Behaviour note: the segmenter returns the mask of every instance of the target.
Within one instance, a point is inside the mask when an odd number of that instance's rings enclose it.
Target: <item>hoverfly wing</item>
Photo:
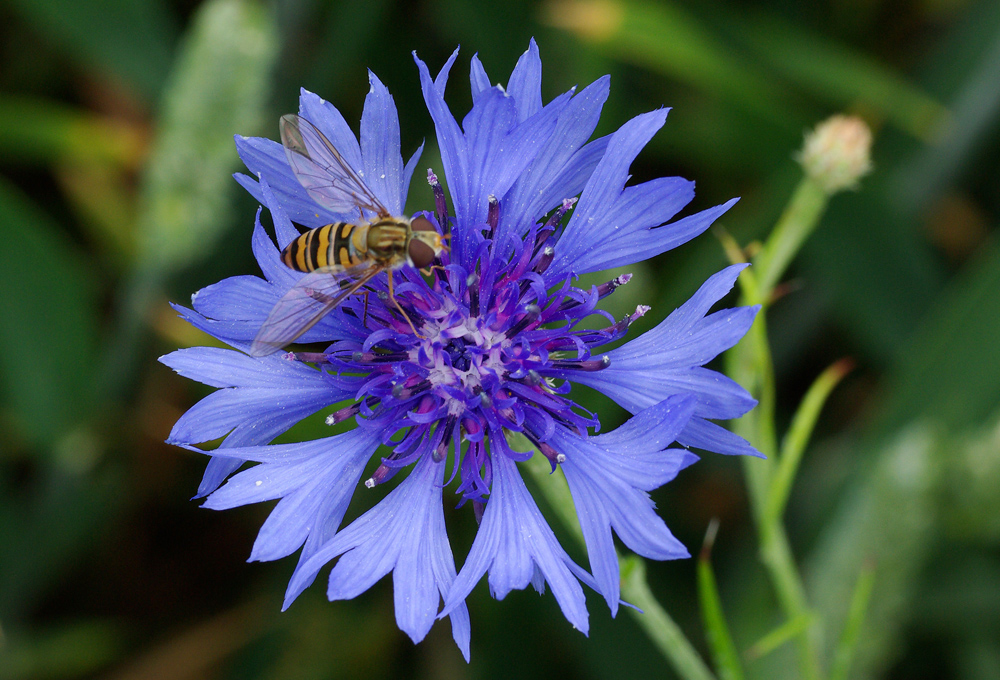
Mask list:
[[[345,160],[329,140],[309,121],[297,115],[289,114],[281,117],[279,124],[282,143],[285,149],[287,158],[294,173],[311,198],[323,207],[335,213],[344,214],[361,207],[384,217],[391,215],[358,174]]]
[[[249,351],[250,356],[266,356],[293,342],[380,272],[383,268],[367,263],[346,270],[330,267],[318,269],[302,277],[274,306],[254,339]],[[347,277],[356,279],[345,287],[341,285]]]

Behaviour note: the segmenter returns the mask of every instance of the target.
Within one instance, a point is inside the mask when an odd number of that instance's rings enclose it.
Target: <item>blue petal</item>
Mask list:
[[[452,240],[452,260],[459,263],[469,263],[475,243],[473,225],[484,222],[487,214],[489,195],[503,197],[553,132],[558,115],[569,98],[555,102],[522,123],[518,123],[516,102],[502,88],[494,87],[480,93],[471,110],[463,121],[462,132],[444,101],[442,77],[432,83],[426,65],[415,57],[420,74],[425,101],[434,121],[445,171],[454,207],[457,227]]]
[[[542,108],[541,85],[541,77],[542,65],[537,45],[533,37],[529,43],[529,47],[519,59],[508,81],[507,92],[514,98],[517,105],[518,122],[522,122],[536,113]]]
[[[308,540],[326,542],[340,524],[367,459],[373,454],[380,442],[380,436],[361,430],[354,430],[341,435],[306,443],[268,447],[245,447],[229,450],[230,454],[248,458],[266,458],[265,462],[237,474],[206,500],[204,506],[213,509],[223,509],[281,498],[262,527],[254,546],[250,559],[263,561],[278,559],[294,552]],[[283,455],[275,457],[273,449],[283,449]]]
[[[318,128],[338,151],[350,167],[362,174],[364,167],[361,150],[356,137],[344,118],[337,108],[317,95],[304,89],[300,89],[299,114]]]
[[[434,87],[442,97],[446,88],[449,73],[459,53],[459,48],[457,47],[443,65],[433,82]],[[413,53],[414,58],[418,63],[422,63],[417,59],[415,51]]]
[[[365,165],[360,169],[364,171],[366,183],[392,215],[402,215],[408,184],[403,184],[403,163],[400,153],[400,137],[398,115],[392,96],[373,72],[369,71],[370,90],[366,98],[361,123],[361,150]]]
[[[195,404],[175,423],[169,438],[170,443],[193,443],[206,442],[220,437],[244,422],[252,422],[254,427],[274,433],[272,437],[304,418],[327,406],[342,400],[347,396],[343,391],[322,385],[299,389],[271,388],[225,388],[212,393]]]
[[[279,296],[268,282],[255,276],[243,275],[228,278],[197,291],[192,297],[192,304],[195,310],[206,317],[218,319],[225,319],[244,322],[255,330],[260,327],[270,310],[278,300]]]
[[[315,385],[326,384],[326,379],[322,373],[302,363],[285,360],[280,354],[259,358],[252,358],[240,352],[212,347],[194,347],[175,351],[160,358],[159,361],[183,376],[213,387],[263,387],[297,389],[310,382]]]
[[[474,103],[479,100],[483,93],[487,92],[491,87],[490,80],[477,54],[472,55],[470,67],[470,81],[471,91]]]
[[[244,460],[220,457],[212,457],[208,463],[197,491],[193,499],[198,499],[206,497],[217,489],[224,482],[227,477],[238,469],[244,462]]]
[[[629,411],[636,413],[674,394],[690,394],[696,397],[695,415],[701,418],[737,418],[756,404],[744,389],[721,374],[700,367],[737,342],[748,330],[757,312],[757,307],[738,308],[705,315],[714,303],[730,291],[744,265],[734,265],[712,276],[689,301],[673,312],[653,329],[607,354],[611,362],[608,368],[595,372],[575,372],[570,379],[605,393]],[[731,441],[726,447],[731,454],[739,447]],[[718,442],[721,435],[713,434],[707,441]],[[699,437],[697,433],[689,433],[689,437]]]
[[[521,236],[528,226],[564,199],[576,196],[582,189],[604,154],[607,140],[586,144],[597,125],[602,107],[608,96],[609,78],[605,77],[596,81],[572,98],[559,114],[552,134],[527,168],[523,171],[504,201],[501,212],[500,234],[515,229]]]
[[[240,174],[234,175],[235,179],[261,204],[268,204],[256,180],[266,176],[276,199],[292,220],[309,228],[313,228],[337,221],[342,217],[323,209],[311,199],[291,170],[284,150],[281,144],[268,139],[236,136],[236,146],[240,158],[252,173],[252,177]]]
[[[577,206],[557,247],[556,258],[546,274],[547,280],[555,281],[570,273],[578,274],[628,264],[651,257],[683,243],[708,227],[714,219],[732,205],[733,201],[669,225],[663,225],[693,198],[693,184],[679,178],[663,178],[625,188],[629,167],[640,151],[666,120],[667,110],[660,110],[638,116],[621,127],[611,138],[606,152],[584,188]],[[594,248],[593,243],[602,243],[602,248]]]
[[[728,455],[747,455],[764,458],[751,444],[741,437],[712,422],[696,416],[692,418],[677,439],[682,445],[711,451]]]
[[[417,164],[421,157],[424,146],[424,142],[422,142],[418,148],[406,163],[403,171],[402,188],[404,196],[408,194],[408,190],[410,186],[413,173]],[[410,211],[411,214],[417,211]]]
[[[418,67],[424,100],[435,126],[436,135],[445,174],[448,180],[448,188],[457,211],[460,198],[468,195],[467,146],[465,137],[446,104],[443,97],[448,71],[457,55],[457,49],[442,69],[436,82],[432,80],[426,64],[414,54],[414,59]]]
[[[303,564],[290,583],[288,601],[302,591],[304,580],[311,580],[323,564],[340,555],[340,559],[331,572],[327,594],[330,600],[350,599],[364,592],[391,570],[393,574],[397,625],[417,643],[424,638],[434,622],[441,594],[447,591],[455,576],[454,562],[445,530],[441,496],[444,466],[425,455],[417,464],[409,476],[381,502],[338,533]],[[454,612],[453,631],[463,654],[468,658],[468,613],[463,604]]]
[[[579,569],[561,547],[524,485],[513,461],[503,455],[493,457],[493,482],[490,499],[468,557],[446,597],[442,616],[459,607],[485,572],[490,571],[488,580],[492,593],[500,600],[513,589],[522,589],[531,583],[537,567],[550,587],[563,613],[573,626],[585,634],[588,630],[588,617],[583,591],[573,572]]]
[[[618,612],[620,573],[611,533],[612,527],[625,544],[636,553],[652,559],[674,559],[688,556],[686,549],[673,536],[655,512],[647,492],[672,479],[679,470],[693,462],[695,457],[683,450],[661,450],[674,439],[691,416],[695,402],[689,397],[674,397],[651,408],[614,432],[585,440],[559,426],[548,442],[567,457],[561,467],[568,481],[585,538],[592,571],[613,615]]]
[[[171,307],[177,312],[179,317],[198,329],[236,348],[244,351],[248,350],[259,326],[253,327],[245,321],[219,320],[209,319],[198,313],[174,303],[170,303]]]
[[[265,235],[258,236],[258,229],[255,230],[252,240],[252,246],[256,257],[263,270],[265,263],[261,256],[267,257],[267,262],[280,262],[279,250],[285,248],[289,243],[300,235],[299,231],[292,223],[287,213],[276,199],[266,177],[261,176],[259,186],[264,200],[263,205],[267,206],[272,218],[278,248],[274,249],[272,241]],[[262,241],[268,247],[259,252],[258,241]],[[270,281],[275,282],[274,277],[268,276],[265,271],[265,275]]]

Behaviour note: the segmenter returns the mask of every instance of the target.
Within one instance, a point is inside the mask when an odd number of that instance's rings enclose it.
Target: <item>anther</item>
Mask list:
[[[536,239],[535,248],[536,250],[547,242],[552,246],[556,242],[561,234],[559,230],[561,221],[567,211],[573,207],[577,201],[576,197],[563,200],[561,206],[552,214],[539,231]]]
[[[568,210],[574,206],[578,199],[574,197],[572,198],[568,198],[563,200],[560,206],[550,217],[543,226],[543,228],[553,229],[557,227]]]
[[[285,359],[291,361],[296,361],[312,363],[326,363],[329,359],[329,355],[322,353],[300,352],[289,352],[282,356]]]
[[[554,259],[555,250],[553,246],[547,245],[542,250],[540,255],[533,268],[535,272],[541,274],[545,272]]]
[[[433,191],[435,203],[435,212],[439,223],[446,234],[449,233],[448,215],[447,206],[443,189],[435,173],[429,167],[428,171],[427,180]]]
[[[621,275],[610,281],[598,286],[598,294],[600,298],[607,296],[619,287],[628,283],[632,277],[632,273],[627,273]]]
[[[486,235],[488,239],[492,237],[492,232],[496,230],[499,221],[500,209],[500,205],[497,197],[492,194],[488,196],[488,206],[487,223],[490,228],[490,233]]]
[[[452,415],[439,427],[443,427],[441,440],[433,452],[432,456],[433,462],[439,462],[445,458],[449,447],[457,420],[456,416]]]
[[[327,425],[332,426],[344,421],[360,412],[362,402],[356,402],[331,414],[326,417],[325,422]],[[369,408],[373,407],[377,401],[377,398],[369,397],[364,402]]]
[[[362,363],[367,364],[378,363],[395,362],[404,360],[408,358],[408,354],[401,352],[368,352],[356,351],[352,353],[352,361],[356,363]]]
[[[563,463],[566,459],[565,455],[558,452],[547,443],[539,441],[535,433],[526,429],[525,433],[529,440],[537,449],[550,463],[551,471],[554,472],[557,465]]]
[[[427,389],[431,384],[429,380],[423,380],[411,386],[406,386],[402,383],[398,383],[393,385],[391,393],[394,398],[398,400],[406,399],[417,393]]]
[[[524,313],[519,321],[506,331],[507,337],[514,337],[526,328],[530,324],[537,320],[541,313],[541,308],[536,304],[525,305]]]
[[[607,355],[603,355],[597,359],[585,360],[555,360],[551,362],[552,368],[563,369],[570,369],[579,370],[587,372],[593,372],[605,369],[611,365],[611,358]]]
[[[467,278],[467,290],[469,294],[470,303],[469,304],[470,313],[474,315],[479,313],[479,285],[480,279],[478,274],[472,273]]]
[[[599,285],[595,288],[599,299],[604,299],[618,288],[627,283],[631,280],[633,274],[627,273],[619,276],[612,280]],[[564,311],[575,308],[581,305],[581,301],[573,299],[565,299],[558,307],[558,311]]]
[[[364,482],[365,487],[370,489],[389,480],[398,472],[399,468],[387,466],[383,462],[376,470],[371,477]]]

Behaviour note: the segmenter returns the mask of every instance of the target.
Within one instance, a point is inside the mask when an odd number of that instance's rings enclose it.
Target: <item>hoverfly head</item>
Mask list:
[[[407,254],[413,266],[420,269],[430,266],[446,247],[443,239],[430,220],[422,216],[418,216],[411,221],[412,237],[409,244]]]

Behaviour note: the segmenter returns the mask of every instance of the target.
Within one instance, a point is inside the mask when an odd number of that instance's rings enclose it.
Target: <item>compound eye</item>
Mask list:
[[[431,246],[419,239],[413,238],[410,242],[408,248],[408,257],[416,268],[421,269],[425,268],[431,265],[435,258],[435,252]]]
[[[414,231],[429,231],[434,232],[436,230],[432,222],[424,216],[417,216],[411,220],[411,229]]]

